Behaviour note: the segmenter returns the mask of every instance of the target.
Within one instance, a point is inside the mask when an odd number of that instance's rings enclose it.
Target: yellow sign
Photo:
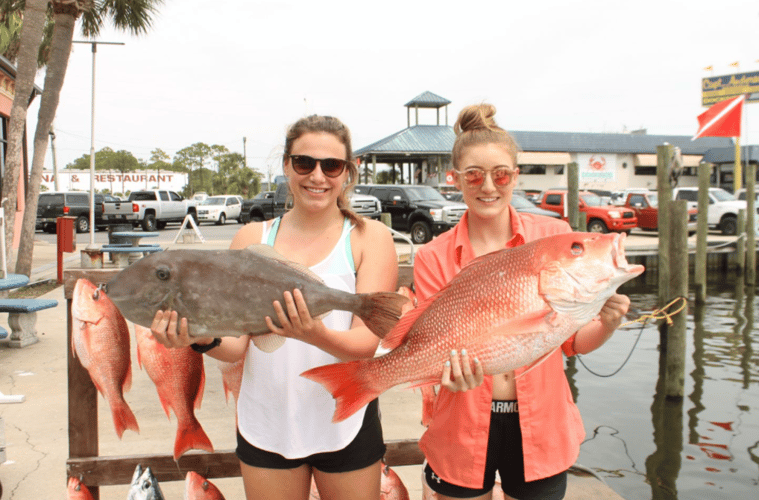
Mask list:
[[[748,94],[747,101],[759,100],[759,72],[754,72],[750,73],[746,73],[702,78],[702,105],[706,107],[711,106],[718,102],[744,94]]]

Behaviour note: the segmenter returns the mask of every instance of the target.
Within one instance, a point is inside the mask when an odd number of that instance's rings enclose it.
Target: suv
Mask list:
[[[599,196],[588,191],[579,191],[578,196],[579,210],[580,214],[585,214],[588,232],[606,233],[610,231],[628,233],[637,226],[637,219],[633,211],[624,207],[603,204]],[[539,207],[547,210],[551,210],[559,214],[563,220],[568,220],[568,211],[566,205],[567,190],[563,189],[545,190]]]
[[[235,219],[241,223],[241,213],[243,198],[237,195],[219,195],[209,197],[200,202],[197,207],[197,216],[199,222],[212,222],[218,225],[224,225],[227,219]]]
[[[406,231],[410,233],[411,239],[415,244],[422,244],[431,240],[433,236],[443,233],[457,224],[468,207],[464,204],[447,200],[439,192],[430,186],[420,185],[395,185],[361,184],[355,186],[354,191],[361,194],[369,194],[379,199],[382,206],[382,212],[391,214],[391,227],[397,231]]]
[[[56,233],[56,218],[66,216],[76,217],[75,228],[78,233],[88,232],[90,228],[90,212],[89,193],[81,191],[71,192],[51,192],[41,193],[38,198],[37,215],[35,229],[51,233]],[[102,219],[104,197],[100,194],[95,194],[95,221],[96,227],[106,227],[106,222]]]
[[[707,221],[710,228],[717,228],[725,235],[735,235],[737,231],[737,216],[739,210],[745,210],[748,203],[744,200],[737,200],[732,194],[721,188],[711,187],[708,191]],[[698,187],[682,187],[673,189],[672,196],[674,200],[687,200],[689,208],[697,208],[698,204]],[[754,219],[759,223],[759,217]]]

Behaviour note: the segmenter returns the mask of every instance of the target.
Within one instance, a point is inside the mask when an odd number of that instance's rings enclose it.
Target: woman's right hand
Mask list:
[[[194,343],[203,344],[209,343],[214,339],[210,338],[194,338],[190,337],[188,323],[186,318],[179,320],[177,311],[158,311],[154,317],[151,327],[151,331],[156,341],[165,346],[171,348],[186,347]]]
[[[451,359],[444,364],[443,372],[441,380],[441,386],[453,392],[460,392],[473,389],[481,385],[484,380],[483,368],[476,356],[471,363],[467,352],[464,348],[461,352],[460,358],[456,350],[451,351]],[[472,363],[474,366],[474,374],[472,371]]]

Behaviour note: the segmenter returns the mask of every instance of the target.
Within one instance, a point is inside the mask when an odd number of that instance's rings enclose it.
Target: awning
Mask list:
[[[657,166],[657,154],[635,154],[635,166]],[[683,167],[696,167],[701,163],[702,156],[696,155],[682,155]]]
[[[517,152],[517,163],[521,165],[566,165],[571,162],[570,154],[565,152]]]

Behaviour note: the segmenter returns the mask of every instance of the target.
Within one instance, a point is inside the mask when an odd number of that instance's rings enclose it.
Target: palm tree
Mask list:
[[[75,24],[78,18],[82,17],[82,34],[87,37],[97,37],[106,19],[110,19],[115,28],[137,35],[146,33],[151,25],[153,14],[164,0],[50,0],[55,24],[53,30],[43,92],[40,105],[34,140],[34,150],[30,178],[16,268],[16,273],[29,275],[31,271],[37,202],[40,189],[41,178],[49,137],[48,132],[55,116],[71,50]]]
[[[17,54],[17,69],[14,100],[11,109],[5,170],[3,177],[1,200],[5,200],[3,204],[6,218],[10,222],[6,224],[5,244],[7,251],[6,262],[11,266],[15,258],[12,245],[18,201],[17,195],[20,172],[22,172],[23,149],[22,145],[29,102],[32,95],[37,67],[38,52],[46,18],[47,0],[28,0],[23,8],[23,20]],[[3,9],[22,8],[6,0],[2,5]],[[9,19],[17,17],[10,9],[2,13]],[[36,217],[36,202],[34,210]]]

